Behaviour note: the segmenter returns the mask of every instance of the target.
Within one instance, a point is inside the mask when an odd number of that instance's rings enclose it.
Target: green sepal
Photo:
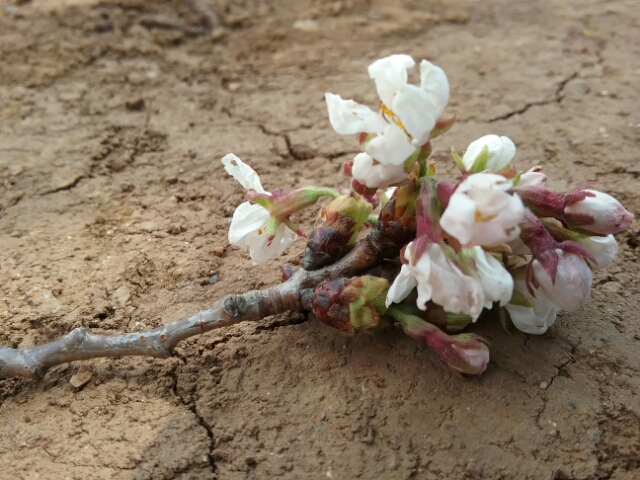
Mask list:
[[[481,172],[485,170],[489,159],[489,148],[486,144],[478,155],[474,160],[470,169],[471,173],[477,173]]]
[[[454,149],[452,146],[451,151],[451,153],[454,161],[458,167],[462,172],[466,171],[466,167],[462,159],[461,158]]]

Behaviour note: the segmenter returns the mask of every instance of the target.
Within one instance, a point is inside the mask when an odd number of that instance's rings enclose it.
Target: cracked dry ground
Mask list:
[[[277,283],[279,263],[297,261],[304,246],[300,242],[280,259],[254,268],[245,252],[226,244],[228,219],[244,193],[224,172],[218,159],[231,150],[258,168],[266,188],[313,184],[342,185],[341,164],[356,153],[356,140],[332,133],[322,97],[326,90],[373,105],[377,98],[365,70],[371,60],[397,51],[432,60],[447,71],[452,87],[451,106],[461,121],[434,145],[441,169],[452,174],[448,148],[460,150],[486,132],[508,135],[518,144],[518,166],[543,165],[557,191],[596,179],[638,216],[640,209],[638,190],[640,131],[640,10],[634,0],[624,1],[318,1],[208,0],[226,25],[224,33],[197,35],[179,25],[198,25],[202,20],[189,2],[44,0],[1,11],[0,22],[0,344],[25,347],[50,341],[82,324],[106,335],[160,325],[204,309],[222,295]],[[492,340],[492,362],[482,378],[462,379],[445,372],[431,352],[396,331],[348,339],[301,314],[285,315],[212,333],[184,342],[171,360],[124,359],[95,361],[53,368],[42,381],[0,380],[0,477],[8,479],[354,479],[640,479],[640,385],[638,305],[640,243],[637,220],[621,238],[621,252],[614,266],[596,275],[591,303],[574,314],[564,314],[543,338],[506,333],[489,317],[474,329]],[[89,381],[76,390],[68,380],[76,373]],[[308,227],[314,215],[310,212],[298,220]]]

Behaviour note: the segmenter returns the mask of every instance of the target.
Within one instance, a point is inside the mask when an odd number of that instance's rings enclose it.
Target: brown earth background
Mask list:
[[[266,188],[322,184],[334,187],[346,184],[340,166],[357,152],[357,139],[336,135],[329,125],[323,95],[327,90],[375,106],[377,96],[365,69],[372,60],[394,53],[407,53],[443,66],[451,84],[450,112],[459,116],[453,131],[435,141],[435,156],[443,173],[454,173],[448,149],[464,150],[469,142],[488,132],[510,136],[518,146],[517,167],[543,166],[557,192],[594,179],[638,216],[640,212],[640,9],[637,0],[437,1],[207,0],[224,27],[202,35],[202,13],[187,1],[4,0],[0,18],[0,344],[23,348],[50,341],[83,324],[106,335],[159,326],[206,308],[223,295],[278,283],[281,262],[297,263],[305,243],[299,241],[282,258],[254,267],[246,252],[227,244],[228,219],[245,194],[223,170],[219,158],[232,151],[258,169]],[[182,343],[171,360],[98,360],[53,368],[42,381],[0,380],[0,479],[427,479],[631,480],[640,478],[639,223],[618,237],[622,248],[614,266],[596,273],[591,302],[575,314],[563,314],[542,338],[503,331],[494,318],[483,319],[474,330],[491,340],[492,363],[481,378],[464,379],[448,373],[429,350],[395,330],[347,338],[303,314],[284,315],[211,333]],[[297,219],[308,227],[316,213],[312,210]],[[77,388],[69,380],[84,379]]]

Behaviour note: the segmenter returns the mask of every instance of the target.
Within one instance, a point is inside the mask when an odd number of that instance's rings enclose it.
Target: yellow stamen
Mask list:
[[[397,117],[395,113],[382,102],[380,102],[380,109],[383,115],[387,120],[392,122],[402,129],[405,134],[410,138],[412,138],[410,134],[409,134],[401,121]]]
[[[263,232],[262,228],[259,228],[257,232],[259,234],[257,235],[262,235],[263,233]]]
[[[486,216],[483,215],[480,211],[476,209],[475,212],[475,217],[474,221],[477,222],[488,222],[497,217],[497,214]]]

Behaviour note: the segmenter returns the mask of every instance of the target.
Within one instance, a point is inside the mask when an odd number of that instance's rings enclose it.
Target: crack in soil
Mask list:
[[[505,114],[490,118],[486,123],[491,123],[502,120],[505,120],[519,114],[523,114],[529,110],[532,106],[542,106],[555,103],[560,104],[564,97],[564,90],[567,84],[578,76],[578,72],[573,72],[572,74],[558,83],[555,91],[553,99],[544,100],[526,103],[523,107]]]
[[[185,399],[178,391],[178,376],[176,367],[169,372],[168,374],[172,381],[171,391],[180,402],[189,409],[198,421],[199,425],[203,427],[209,439],[209,450],[207,454],[207,460],[213,474],[217,472],[214,454],[215,440],[213,432],[213,428],[199,412],[193,399]],[[274,331],[280,328],[305,323],[310,320],[309,314],[305,314],[296,315],[292,318],[286,318],[282,320],[277,320],[268,325],[258,325],[251,335],[258,334],[265,331]],[[220,344],[226,343],[232,338],[244,337],[246,334],[240,333],[237,335],[225,335],[209,345],[213,347]],[[173,353],[185,366],[188,362],[188,358],[176,352]],[[186,472],[191,467],[189,466],[183,471],[174,471],[174,477],[178,474]]]
[[[74,188],[79,184],[82,179],[88,178],[83,174],[76,177],[70,182],[62,186],[43,192],[41,195],[42,196],[48,195],[63,191],[68,191]]]
[[[171,389],[176,398],[191,411],[198,421],[199,425],[203,427],[209,439],[209,446],[207,456],[207,460],[213,474],[215,475],[217,470],[213,453],[215,443],[212,426],[205,420],[203,416],[198,413],[195,402],[191,399],[188,402],[178,391],[178,383],[177,366],[168,373],[173,382]],[[185,358],[179,355],[178,356],[185,365],[187,361]],[[174,477],[181,472],[175,471],[174,473]]]

